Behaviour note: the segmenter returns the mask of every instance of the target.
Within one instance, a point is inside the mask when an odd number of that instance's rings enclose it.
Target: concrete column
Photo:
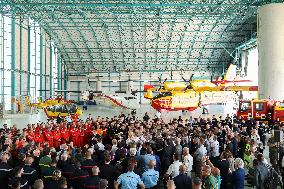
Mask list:
[[[270,4],[262,6],[258,10],[258,42],[259,74],[259,98],[269,98],[277,100],[284,100],[284,82],[282,78],[284,74],[284,4]]]
[[[96,81],[96,91],[102,91],[102,82],[100,81]]]
[[[67,82],[67,86],[66,90],[69,91],[70,91],[71,87],[71,81],[68,80]]]

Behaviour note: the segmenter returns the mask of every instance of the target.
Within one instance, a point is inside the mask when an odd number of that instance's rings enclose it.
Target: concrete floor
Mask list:
[[[45,114],[42,110],[39,110],[38,113],[30,114],[24,113],[26,114],[8,114],[4,115],[4,119],[0,119],[0,124],[6,123],[10,126],[17,123],[18,128],[23,128],[29,123],[46,122],[47,118]],[[225,116],[226,114],[225,109],[224,111],[224,106],[220,105],[212,105],[207,107],[210,114],[204,115],[202,113],[202,109],[200,108],[194,111],[190,112],[186,112],[182,113],[181,111],[171,112],[162,112],[161,116],[165,121],[169,121],[174,118],[178,118],[178,116],[182,116],[183,119],[187,119],[191,116],[196,117],[200,116],[205,118],[214,115],[220,116],[221,115]],[[91,106],[88,106],[88,110],[83,112],[83,114],[79,117],[84,120],[90,113],[94,117],[100,116],[103,117],[112,117],[121,113],[130,114],[131,110],[122,108],[117,106],[107,105],[95,105]],[[144,115],[147,111],[149,115],[152,119],[155,116],[156,110],[149,105],[142,105],[136,110],[137,114],[137,117],[141,119]]]

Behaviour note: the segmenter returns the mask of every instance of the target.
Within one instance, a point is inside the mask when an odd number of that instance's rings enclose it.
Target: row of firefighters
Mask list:
[[[107,131],[107,129],[102,129],[100,128],[96,130],[93,130],[92,126],[88,124],[78,127],[77,127],[73,125],[69,128],[65,124],[61,124],[60,128],[59,126],[53,128],[51,127],[47,129],[45,128],[36,127],[35,129],[29,127],[26,133],[26,139],[29,141],[33,141],[42,144],[46,141],[48,143],[50,147],[54,147],[58,149],[62,143],[63,144],[64,144],[68,142],[73,142],[73,146],[83,147],[86,144],[90,143],[92,136],[97,135],[105,136]]]

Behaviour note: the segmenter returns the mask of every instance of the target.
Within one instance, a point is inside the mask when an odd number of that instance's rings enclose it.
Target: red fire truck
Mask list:
[[[275,101],[271,100],[241,100],[239,103],[239,108],[237,112],[237,117],[243,117],[241,118],[246,120],[249,118],[253,118],[254,120],[263,121],[274,121],[278,120],[279,121],[284,122],[284,102]]]

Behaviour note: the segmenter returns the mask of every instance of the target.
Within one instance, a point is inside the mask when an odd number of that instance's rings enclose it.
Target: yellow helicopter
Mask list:
[[[82,114],[82,110],[72,101],[63,99],[61,96],[57,96],[56,98],[51,98],[47,99],[43,102],[41,102],[40,98],[38,98],[36,103],[31,103],[28,97],[25,97],[25,99],[26,105],[30,107],[30,108],[35,107],[39,108],[40,109],[44,109],[44,111],[48,118],[53,119],[57,117],[59,115],[62,117],[69,116],[67,115],[76,116],[74,115],[79,116]]]

